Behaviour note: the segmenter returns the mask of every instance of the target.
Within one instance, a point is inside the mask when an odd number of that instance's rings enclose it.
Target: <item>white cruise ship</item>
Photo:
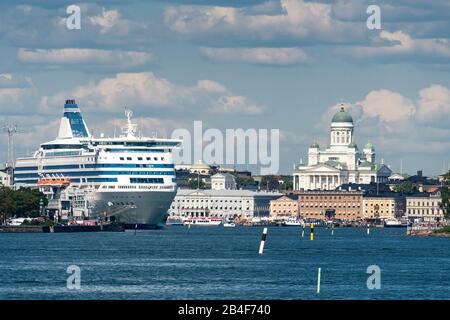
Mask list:
[[[89,132],[78,106],[74,100],[66,100],[57,139],[42,144],[32,157],[18,158],[15,165],[14,181],[17,187],[37,187],[40,179],[47,177],[62,177],[70,179],[71,186],[76,188],[89,190],[89,201],[91,218],[109,218],[109,220],[126,224],[133,228],[152,228],[158,226],[164,217],[176,193],[176,181],[172,154],[173,148],[181,146],[181,140],[142,137],[137,135],[137,125],[131,122],[132,111],[126,111],[127,123],[120,137],[93,137]]]

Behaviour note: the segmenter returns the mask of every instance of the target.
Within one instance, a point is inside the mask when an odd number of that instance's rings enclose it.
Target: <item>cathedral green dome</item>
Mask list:
[[[357,148],[357,145],[353,140],[349,145],[350,148]]]
[[[368,142],[364,147],[364,149],[374,149],[374,148],[371,142]]]
[[[341,107],[340,111],[339,111],[333,116],[332,121],[333,122],[348,122],[353,123],[353,120],[351,116],[348,112],[345,111],[343,107]]]
[[[317,142],[313,142],[310,146],[310,148],[319,148],[319,144]]]

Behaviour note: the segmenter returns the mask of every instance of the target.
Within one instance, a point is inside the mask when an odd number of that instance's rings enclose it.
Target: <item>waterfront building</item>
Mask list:
[[[177,195],[173,201],[168,212],[170,216],[191,217],[209,217],[232,218],[239,217],[242,219],[250,219],[254,217],[268,217],[270,212],[270,201],[281,196],[281,194],[276,192],[257,192],[246,190],[198,190],[178,189]]]
[[[237,185],[236,186],[236,181],[235,177],[231,174],[227,173],[218,173],[212,176],[211,177],[211,186],[212,190],[235,190]]]
[[[299,165],[295,166],[293,176],[293,184],[294,190],[333,190],[342,184],[349,183],[358,183],[367,184],[373,182],[386,182],[392,173],[388,166],[376,163],[374,146],[369,141],[364,147],[362,151],[359,150],[354,138],[354,127],[353,120],[350,114],[342,107],[333,117],[331,122],[330,137],[330,146],[324,150],[321,150],[319,144],[315,142],[311,144],[308,150],[308,162],[305,164],[301,161]]]
[[[440,191],[435,193],[419,193],[406,197],[406,217],[411,221],[418,220],[424,222],[437,222],[442,221],[444,217],[443,210],[439,206],[440,202],[442,201]]]
[[[389,193],[385,193],[366,195],[363,198],[363,218],[368,220],[379,219],[383,220],[394,219],[400,219],[404,215],[405,209],[405,198],[396,193],[390,192]]]
[[[441,183],[438,177],[435,178],[431,177],[424,176],[422,170],[418,170],[416,174],[411,176],[404,175],[405,179],[404,180],[394,179],[390,179],[388,183],[390,189],[393,191],[395,190],[397,186],[403,182],[407,182],[411,183],[414,187],[416,191],[421,192],[429,193],[433,193],[437,191],[441,188]]]
[[[325,211],[330,210],[334,210],[335,214],[334,218],[336,219],[348,221],[357,221],[362,219],[362,205],[363,191],[337,191],[321,190],[319,191],[306,191],[298,193],[300,216],[305,219],[325,219]]]
[[[9,186],[10,184],[10,177],[8,173],[1,171],[0,172],[0,186]]]
[[[1,163],[0,164],[0,187],[3,186],[8,186],[8,187],[12,185],[12,181],[11,176],[8,172],[8,168],[7,164]]]
[[[366,195],[370,195],[388,192],[392,191],[386,184],[380,183],[372,183],[374,182],[367,184],[353,184],[355,183],[344,184],[338,187],[336,190],[355,191],[363,191],[365,196]]]
[[[284,220],[290,218],[297,218],[299,215],[299,206],[298,195],[285,195],[281,197],[270,201],[270,218],[274,220]]]

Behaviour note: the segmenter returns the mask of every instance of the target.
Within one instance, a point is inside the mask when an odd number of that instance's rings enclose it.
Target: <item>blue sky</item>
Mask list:
[[[291,173],[293,163],[306,158],[307,146],[316,139],[322,147],[327,146],[329,121],[341,101],[353,115],[356,125],[355,142],[361,147],[369,140],[374,144],[378,157],[398,172],[402,158],[404,171],[412,173],[419,169],[430,175],[440,174],[450,161],[450,3],[446,1],[393,0],[389,1],[303,1],[299,0],[249,1],[199,0],[155,1],[102,1],[89,2],[55,1],[26,1],[20,5],[13,1],[1,1],[0,13],[0,123],[17,123],[22,131],[16,138],[16,156],[24,155],[35,150],[39,143],[55,138],[65,98],[75,98],[82,108],[90,129],[111,134],[123,121],[123,106],[130,107],[146,133],[157,131],[167,136],[176,128],[192,128],[194,120],[202,120],[206,128],[280,128],[280,173]],[[66,6],[77,3],[81,8],[81,30],[66,30]],[[368,4],[378,4],[381,9],[381,30],[369,30],[366,25]],[[6,161],[6,137],[0,141],[0,161]]]

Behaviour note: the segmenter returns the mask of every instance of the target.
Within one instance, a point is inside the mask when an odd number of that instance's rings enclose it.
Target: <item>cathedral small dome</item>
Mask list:
[[[340,111],[339,111],[333,116],[332,121],[333,122],[346,122],[353,123],[353,121],[352,117],[349,113],[344,110],[344,107],[341,107]]]
[[[356,150],[357,146],[357,145],[353,140],[349,145],[348,147],[353,148],[355,148]]]
[[[202,170],[209,170],[211,169],[210,166],[204,163],[200,160],[199,159],[198,163],[195,164],[191,166],[191,169]]]
[[[369,149],[373,150],[374,148],[372,143],[370,142],[368,142],[364,147],[364,149]]]
[[[319,144],[317,142],[313,142],[310,146],[310,148],[319,148]]]

